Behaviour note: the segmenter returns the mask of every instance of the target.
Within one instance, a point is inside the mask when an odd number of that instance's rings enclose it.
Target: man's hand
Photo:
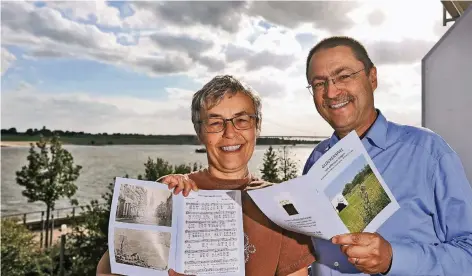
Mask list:
[[[350,234],[339,235],[332,238],[332,243],[342,245],[341,248],[342,252],[347,255],[349,261],[356,266],[356,268],[365,273],[369,274],[386,273],[389,269],[393,255],[392,248],[389,242],[377,233],[356,233]]]
[[[187,197],[190,192],[190,190],[197,191],[198,191],[198,189],[196,183],[185,175],[181,174],[172,174],[166,176],[159,180],[159,182],[163,183],[168,185],[169,190],[174,189],[173,193],[176,195],[183,191],[183,196]]]

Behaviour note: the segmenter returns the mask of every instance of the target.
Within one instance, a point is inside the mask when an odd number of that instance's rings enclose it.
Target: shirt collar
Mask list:
[[[385,149],[386,147],[387,125],[388,127],[387,121],[385,117],[380,110],[376,109],[378,113],[377,118],[374,123],[365,136],[363,140],[366,139],[372,144],[378,148]],[[339,139],[334,132],[330,138],[327,150],[335,145],[339,140]]]

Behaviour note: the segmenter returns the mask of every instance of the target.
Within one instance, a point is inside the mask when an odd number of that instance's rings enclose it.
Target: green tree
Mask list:
[[[198,170],[202,168],[202,165],[198,163],[194,163],[190,165],[183,164],[177,165],[172,165],[168,163],[168,162],[161,158],[156,158],[155,162],[149,156],[147,161],[144,165],[145,169],[144,177],[139,174],[138,179],[142,179],[146,180],[155,181],[159,178],[166,175],[171,174],[183,174]]]
[[[269,147],[264,154],[263,161],[263,167],[260,171],[262,174],[262,179],[269,182],[274,183],[279,183],[280,181],[279,177],[278,164],[278,157],[276,152],[271,145]]]
[[[279,148],[278,169],[279,173],[281,176],[281,181],[286,181],[291,179],[297,177],[298,168],[297,167],[296,161],[292,159],[291,155],[292,155],[289,149],[285,144],[280,150]]]
[[[66,236],[66,246],[65,253],[66,265],[65,267],[68,275],[95,275],[96,267],[102,255],[108,248],[108,230],[109,218],[113,194],[113,183],[109,183],[108,189],[101,197],[102,201],[93,200],[83,208],[80,220],[77,220],[73,226],[73,231]],[[55,263],[59,265],[57,254],[55,258]],[[58,270],[57,266],[54,270]]]
[[[34,235],[22,224],[18,224],[17,221],[10,219],[1,219],[1,275],[18,276],[25,276],[23,275],[36,276],[49,275],[48,271],[51,265],[51,262],[47,254],[40,252],[38,243],[34,239]]]
[[[33,202],[40,201],[46,203],[46,225],[49,226],[49,219],[51,211],[54,209],[56,201],[63,197],[71,198],[77,192],[77,187],[74,183],[79,176],[82,167],[79,165],[75,166],[72,155],[62,147],[59,136],[55,135],[50,140],[50,146],[48,149],[48,141],[41,136],[40,141],[36,143],[36,147],[32,143],[27,157],[28,165],[23,166],[21,170],[16,172],[16,180],[19,185],[25,187],[22,194],[28,198],[28,202]],[[48,239],[49,227],[46,227],[45,248],[49,245]],[[77,204],[76,200],[71,200],[72,204]]]

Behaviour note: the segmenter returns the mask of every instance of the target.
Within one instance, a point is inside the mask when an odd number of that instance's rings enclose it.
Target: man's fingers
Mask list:
[[[336,236],[332,238],[332,243],[336,244],[345,245],[366,245],[370,244],[370,240],[372,239],[372,234],[370,233],[354,233],[352,234],[344,234]]]
[[[341,250],[347,257],[352,258],[367,258],[369,255],[369,248],[364,246],[349,245],[347,246],[341,246]]]

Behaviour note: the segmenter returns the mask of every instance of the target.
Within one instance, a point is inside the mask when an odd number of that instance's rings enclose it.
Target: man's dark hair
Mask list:
[[[322,40],[311,49],[308,55],[306,63],[306,77],[309,83],[309,78],[308,74],[310,61],[313,55],[320,50],[333,48],[339,46],[345,46],[350,48],[354,54],[357,59],[363,63],[365,72],[368,73],[374,65],[371,60],[365,48],[361,43],[354,39],[346,36],[334,36]]]

